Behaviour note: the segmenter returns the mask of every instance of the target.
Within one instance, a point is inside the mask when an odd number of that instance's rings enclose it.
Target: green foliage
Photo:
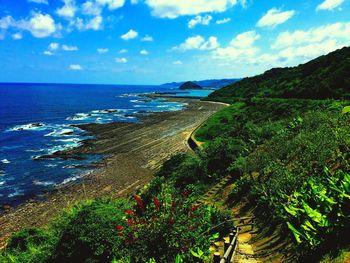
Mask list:
[[[288,226],[298,243],[309,247],[311,251],[321,245],[329,243],[334,236],[341,238],[345,238],[350,224],[350,209],[349,205],[350,197],[350,174],[346,173],[342,171],[338,171],[332,176],[326,168],[323,178],[318,178],[312,177],[307,180],[300,189],[292,194],[289,199],[288,203],[284,205],[285,212],[284,216]]]
[[[310,99],[346,99],[350,98],[350,78],[348,73],[350,72],[350,47],[344,47],[344,48],[333,52],[327,55],[315,59],[305,64],[290,68],[277,68],[266,71],[264,74],[249,78],[246,78],[238,82],[218,90],[209,95],[209,99],[226,102],[231,101],[233,97],[237,97],[250,98],[254,97],[287,98]]]

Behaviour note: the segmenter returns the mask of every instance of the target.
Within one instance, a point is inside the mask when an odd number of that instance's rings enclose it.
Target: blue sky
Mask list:
[[[0,11],[0,82],[94,83],[109,84],[157,84],[173,81],[242,77],[255,75],[273,67],[293,66],[344,46],[350,46],[350,0],[268,1],[240,0],[15,0],[1,0]]]

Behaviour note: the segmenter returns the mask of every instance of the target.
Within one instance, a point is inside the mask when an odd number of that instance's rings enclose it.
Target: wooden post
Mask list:
[[[230,233],[229,236],[229,243],[231,244],[235,235],[235,233]]]
[[[214,254],[214,258],[213,263],[220,263],[220,258],[221,260],[220,256],[220,253],[219,252],[215,252]]]
[[[229,241],[224,241],[224,255],[228,249],[230,245]]]

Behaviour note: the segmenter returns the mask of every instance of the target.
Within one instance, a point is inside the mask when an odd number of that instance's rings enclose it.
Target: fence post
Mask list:
[[[228,241],[224,241],[224,255],[228,249],[230,245],[230,242]]]
[[[213,263],[220,263],[220,258],[221,260],[220,256],[220,253],[219,252],[215,252],[214,254],[214,258]]]

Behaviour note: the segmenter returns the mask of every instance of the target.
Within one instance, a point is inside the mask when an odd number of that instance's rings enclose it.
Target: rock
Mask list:
[[[187,82],[186,82],[179,87],[179,89],[183,90],[190,89],[204,89],[201,86],[193,82],[189,81]]]

